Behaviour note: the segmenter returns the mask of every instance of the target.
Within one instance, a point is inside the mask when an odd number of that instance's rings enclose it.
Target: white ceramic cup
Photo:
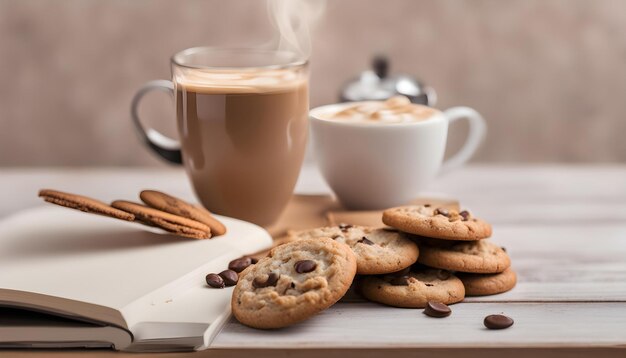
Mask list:
[[[378,123],[352,122],[332,119],[329,114],[338,112],[346,104],[334,104],[311,109],[310,116],[313,148],[321,173],[342,204],[349,209],[381,209],[408,203],[419,195],[440,172],[445,172],[460,166],[470,159],[482,141],[486,133],[486,123],[479,113],[469,107],[455,107],[443,111],[436,110],[432,116],[421,121],[400,123]],[[443,163],[449,123],[465,118],[469,123],[469,133],[463,148]]]

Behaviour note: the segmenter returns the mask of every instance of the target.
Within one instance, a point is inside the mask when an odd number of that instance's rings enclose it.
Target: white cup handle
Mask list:
[[[462,165],[470,159],[478,148],[485,136],[487,129],[486,123],[484,119],[478,112],[471,108],[467,107],[454,107],[444,111],[444,115],[450,124],[460,119],[467,119],[469,123],[469,131],[468,136],[462,148],[456,153],[442,164],[441,173],[445,173]]]

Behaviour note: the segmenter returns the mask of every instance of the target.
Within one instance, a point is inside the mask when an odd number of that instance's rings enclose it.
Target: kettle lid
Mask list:
[[[436,103],[436,95],[433,89],[425,85],[413,77],[405,74],[389,75],[389,60],[383,56],[376,56],[372,62],[372,69],[362,72],[358,78],[346,84],[341,94],[341,101],[354,101],[385,100],[397,95],[402,95],[408,97],[412,102],[432,106]]]

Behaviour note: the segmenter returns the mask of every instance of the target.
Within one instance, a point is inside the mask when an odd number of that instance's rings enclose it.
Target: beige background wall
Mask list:
[[[416,74],[439,91],[440,107],[464,104],[483,112],[489,124],[489,136],[475,160],[485,162],[626,162],[626,1],[509,0],[427,1],[397,0],[329,0],[326,14],[315,37],[312,61],[311,101],[313,106],[335,101],[342,82],[369,66],[371,54],[385,52],[392,58],[394,70]],[[261,1],[77,0],[0,0],[0,166],[57,165],[163,165],[139,145],[128,118],[128,106],[134,90],[146,80],[169,77],[168,57],[177,50],[196,45],[253,45],[263,43],[273,36]],[[173,134],[172,107],[165,97],[154,96],[142,110],[153,125]],[[452,148],[465,128],[456,128]]]

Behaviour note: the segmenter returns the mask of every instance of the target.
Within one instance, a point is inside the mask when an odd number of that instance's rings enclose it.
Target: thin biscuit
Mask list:
[[[122,200],[116,200],[110,205],[115,208],[129,212],[135,215],[137,219],[144,223],[151,225],[157,226],[170,232],[181,236],[199,239],[207,239],[211,237],[211,231],[209,227],[202,223],[189,219],[152,208],[140,204]]]
[[[54,190],[48,189],[43,189],[39,191],[38,196],[43,198],[47,202],[73,209],[79,210],[84,212],[102,215],[127,221],[134,221],[135,217],[132,213],[117,209],[105,203],[89,197]]]
[[[213,236],[224,235],[227,231],[225,226],[218,220],[207,210],[198,206],[195,206],[179,198],[154,190],[143,190],[140,194],[140,198],[144,203],[153,208],[172,214],[180,216],[203,223],[210,228]]]

